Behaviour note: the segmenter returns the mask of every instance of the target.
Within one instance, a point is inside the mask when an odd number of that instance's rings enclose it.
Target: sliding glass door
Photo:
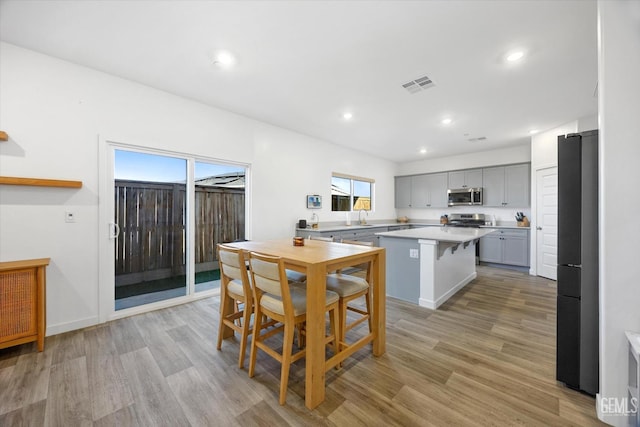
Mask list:
[[[186,231],[186,200],[187,160],[178,158],[123,150],[115,150],[115,163],[114,180],[115,206],[114,219],[119,228],[115,253],[115,306],[116,310],[187,295],[186,261],[188,248],[185,243]]]
[[[218,243],[223,243],[244,240],[245,236],[245,167],[224,165],[200,161],[196,161],[194,170],[195,226],[195,291],[198,292],[219,287],[219,267],[216,249]]]
[[[220,243],[245,240],[245,167],[196,159],[185,155],[167,155],[115,147],[113,158],[113,183],[114,199],[112,240],[114,240],[115,311],[219,288],[219,270],[216,247]]]

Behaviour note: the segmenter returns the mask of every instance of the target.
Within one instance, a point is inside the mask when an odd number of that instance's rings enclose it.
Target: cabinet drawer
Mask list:
[[[491,234],[491,236],[514,237],[527,238],[528,236],[528,231],[530,230],[524,229],[499,229],[496,232]]]

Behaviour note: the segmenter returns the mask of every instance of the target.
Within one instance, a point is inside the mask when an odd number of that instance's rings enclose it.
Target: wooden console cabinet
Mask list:
[[[43,351],[46,328],[46,266],[51,262],[49,258],[6,262],[0,262],[0,349],[25,343],[37,341],[38,351]]]

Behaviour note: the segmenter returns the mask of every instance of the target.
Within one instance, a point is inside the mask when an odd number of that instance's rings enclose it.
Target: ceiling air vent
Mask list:
[[[473,142],[482,141],[486,140],[487,138],[483,136],[483,137],[472,138],[468,139],[469,142]]]
[[[409,92],[409,93],[413,94],[418,92],[429,88],[435,86],[435,85],[430,78],[426,76],[423,76],[408,82],[401,86]]]

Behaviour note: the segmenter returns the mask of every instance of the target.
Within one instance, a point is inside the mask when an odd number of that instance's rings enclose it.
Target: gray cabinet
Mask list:
[[[332,238],[334,241],[339,242],[343,240],[362,241],[371,242],[376,246],[378,246],[378,237],[374,234],[388,231],[388,227],[362,226],[353,226],[351,229],[335,231],[323,231],[316,229],[297,230],[297,236],[305,238],[309,238],[309,236],[315,237]]]
[[[521,165],[505,166],[505,206],[520,207],[525,207],[530,205],[530,164],[519,164]]]
[[[448,188],[453,189],[483,187],[483,169],[467,169],[469,170],[454,171],[448,173]]]
[[[367,226],[369,227],[357,228],[352,230],[342,231],[340,232],[340,236],[341,240],[348,240],[366,242],[370,242],[377,246],[378,246],[378,237],[374,234],[388,231],[388,227],[377,227]]]
[[[411,194],[412,176],[404,176],[402,177],[395,177],[395,208],[401,209],[402,208],[411,208]]]
[[[411,225],[407,224],[403,225],[391,226],[388,227],[388,231],[395,231],[404,230],[412,228]]]
[[[501,229],[480,239],[479,254],[480,261],[485,262],[529,267],[529,229]]]
[[[517,164],[519,165],[502,166],[483,169],[483,202],[484,206],[515,207],[513,208],[529,206],[530,184],[530,169],[529,164]]]
[[[447,182],[448,178],[447,173],[438,173],[434,174],[427,174],[403,177],[395,177],[395,207],[399,209],[404,208],[412,208],[447,207]]]
[[[429,174],[413,176],[411,195],[411,208],[447,207],[447,184],[448,178],[447,173],[439,173],[435,174]]]

